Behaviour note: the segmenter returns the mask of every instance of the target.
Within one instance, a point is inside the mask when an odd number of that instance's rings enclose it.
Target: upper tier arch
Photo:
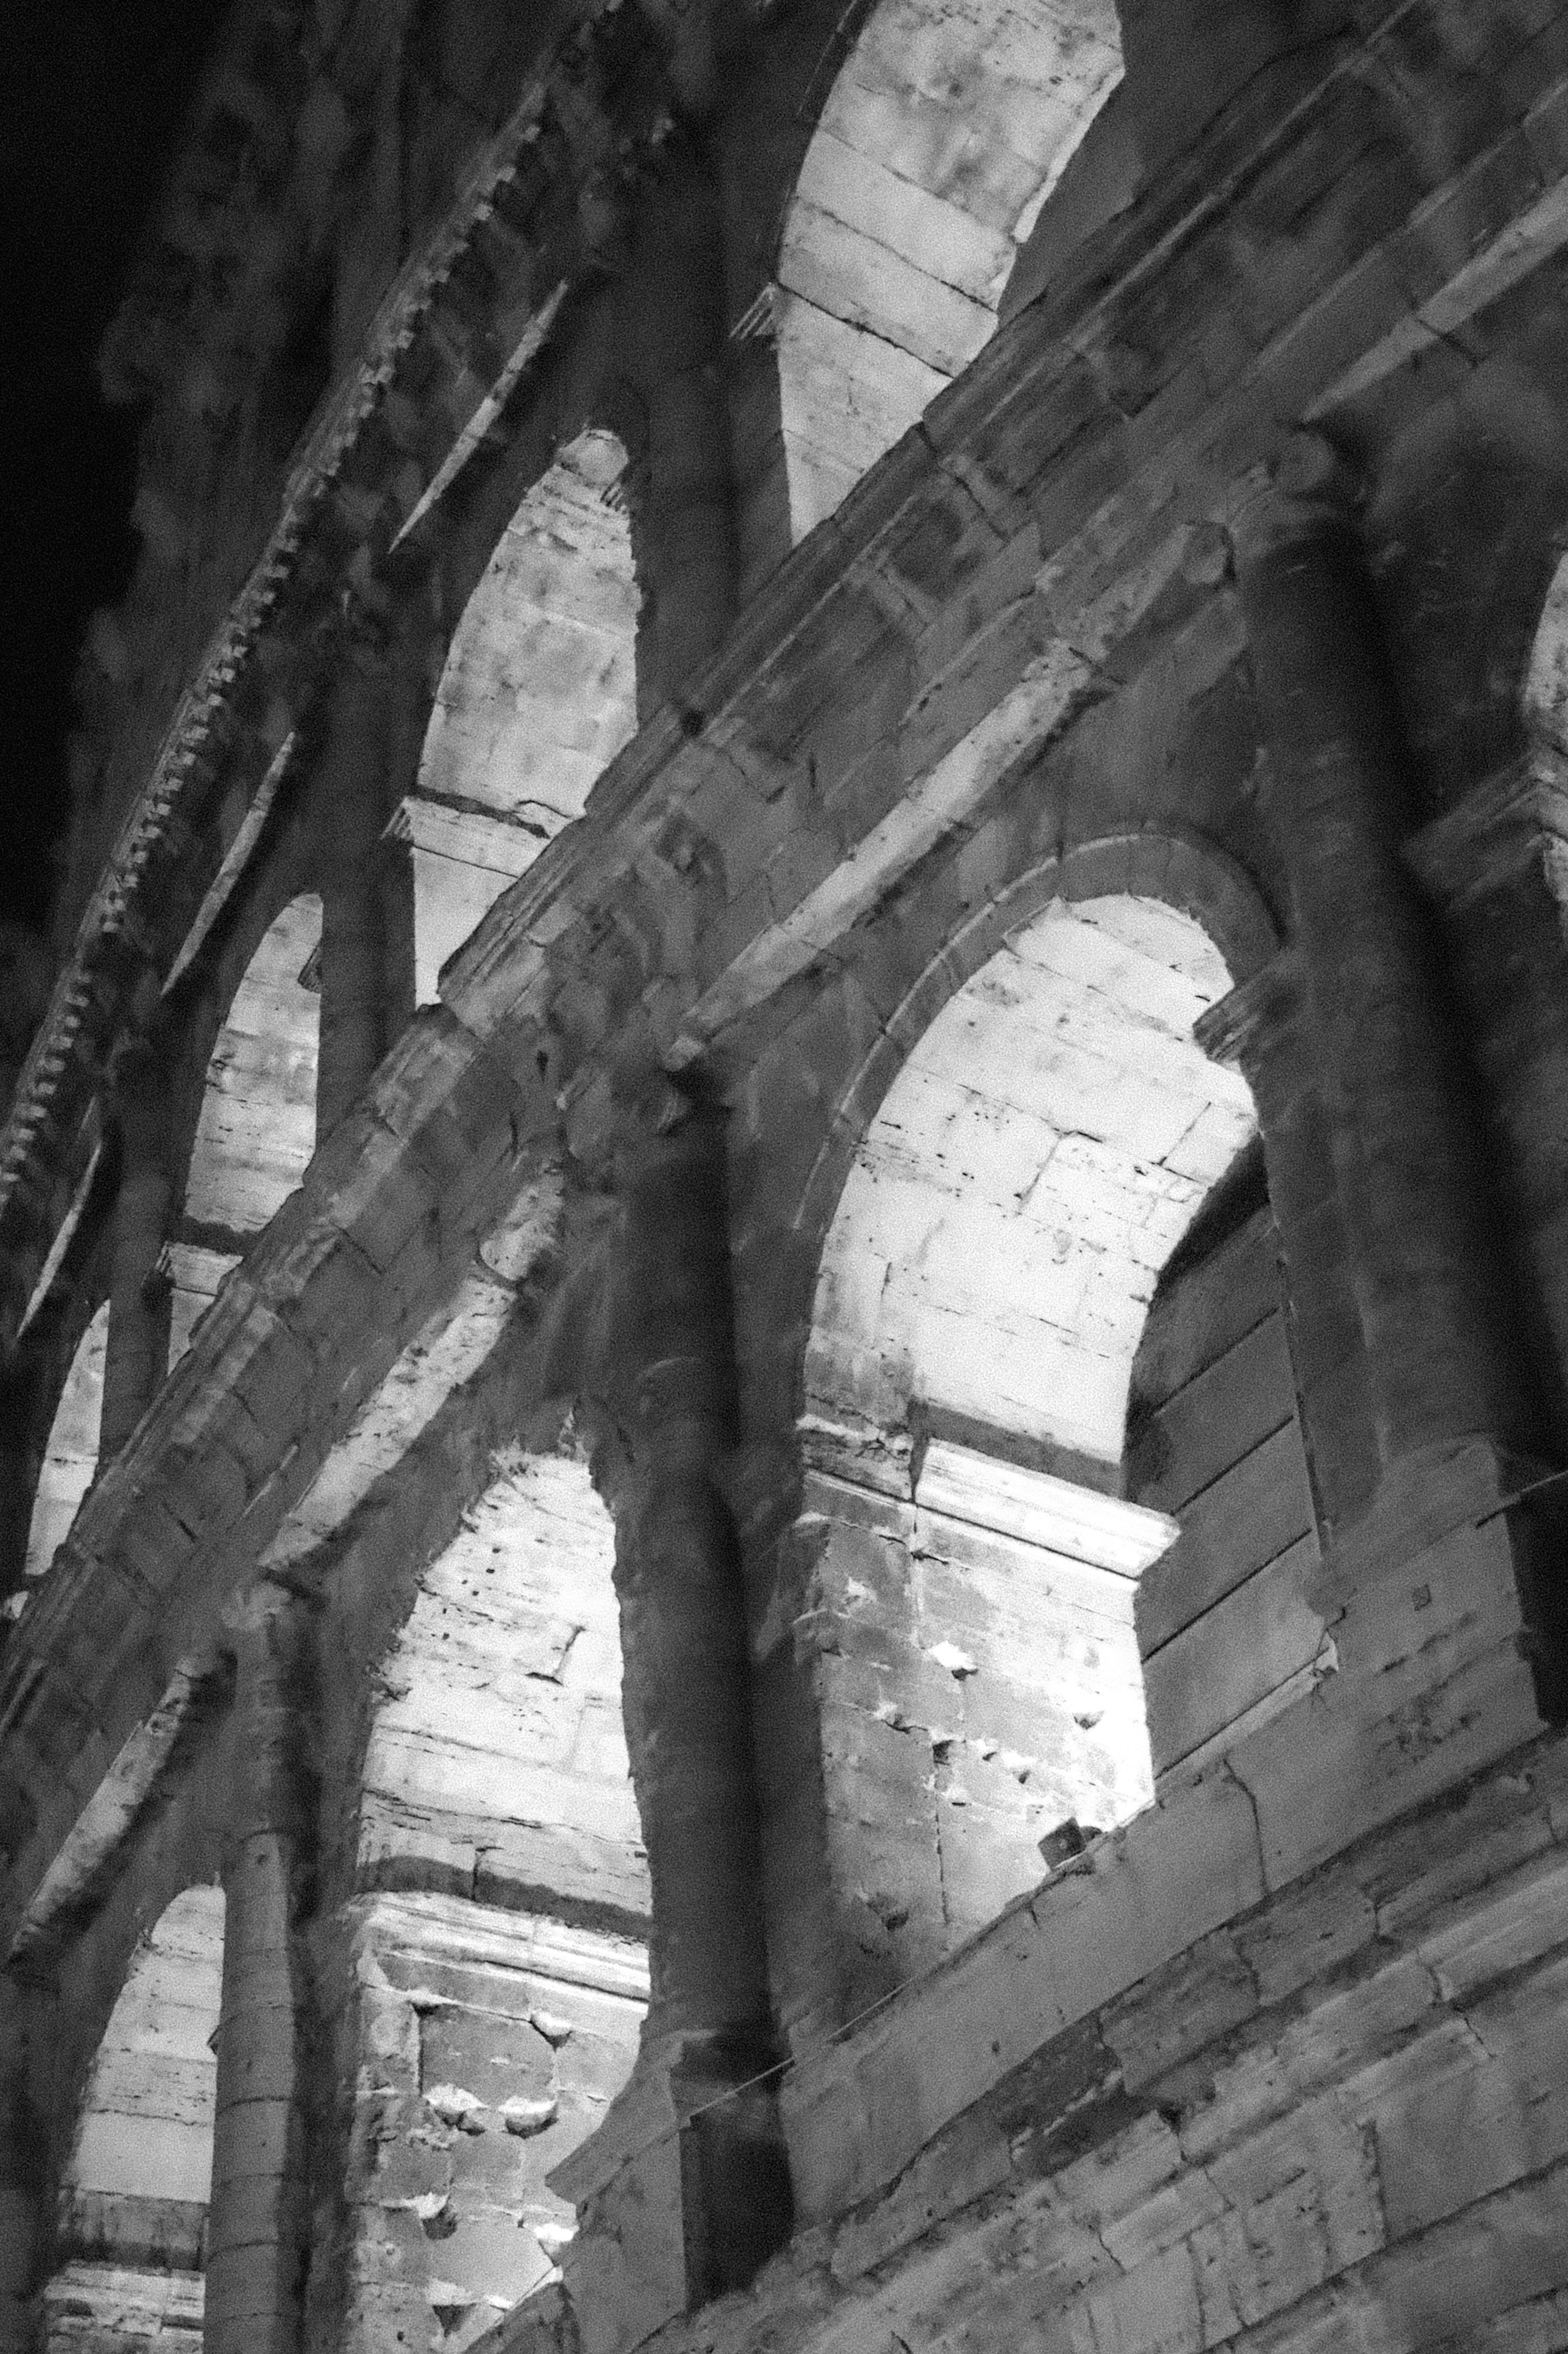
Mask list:
[[[312,965],[321,938],[322,907],[319,896],[304,892],[288,904],[265,932],[237,990],[210,1057],[186,1180],[184,1208],[188,1224],[232,1239],[235,1250],[260,1231],[299,1183],[314,1149],[319,991]]]
[[[1132,1361],[1156,1276],[1202,1199],[1255,1129],[1245,1081],[1209,1062],[1191,1036],[1193,1021],[1229,987],[1225,962],[1194,917],[1147,897],[1120,894],[1070,905],[1058,899],[1017,931],[952,995],[914,1044],[855,1151],[824,1248],[804,1379],[809,1409],[886,1429],[903,1424],[916,1405],[1002,1429],[1054,1457],[1097,1464],[1111,1481],[1119,1464]]]

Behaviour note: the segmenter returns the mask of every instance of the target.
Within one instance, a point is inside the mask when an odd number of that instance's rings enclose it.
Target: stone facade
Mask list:
[[[1252,5],[598,0],[576,10],[238,0],[104,356],[111,387],[145,403],[135,581],[86,651],[52,998],[17,968],[0,1156],[0,2354],[196,2346],[221,2354],[796,2354],[1568,2349],[1568,11],[1552,0]]]

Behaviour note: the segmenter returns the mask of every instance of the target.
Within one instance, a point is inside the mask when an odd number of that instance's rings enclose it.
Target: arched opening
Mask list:
[[[308,892],[292,899],[264,932],[233,998],[208,1064],[186,1181],[182,1221],[164,1255],[171,1287],[170,1361],[176,1362],[228,1272],[300,1183],[314,1150],[320,993],[317,962],[322,929],[321,898]]]
[[[1209,1061],[1192,1036],[1193,1021],[1230,986],[1224,959],[1192,917],[1150,898],[1118,895],[1047,906],[955,992],[910,1052],[854,1154],[821,1262],[805,1363],[806,1522],[817,1556],[811,1588],[832,1634],[821,1658],[832,1864],[865,1958],[854,1999],[935,1957],[1075,1852],[1083,1837],[1127,1819],[1152,1796],[1154,1776],[1139,1661],[1139,1588],[1179,1536],[1163,1504],[1129,1499],[1123,1456],[1133,1364],[1159,1277],[1197,1212],[1255,1134],[1245,1083]]]
[[[989,340],[1014,258],[1066,164],[1121,74],[1121,51],[1115,0],[1014,0],[1001,10],[955,9],[932,0],[882,0],[842,65],[811,141],[784,223],[773,302],[779,354],[780,416],[792,542],[822,519]]]
[[[622,443],[609,432],[589,429],[569,442],[522,502],[468,602],[453,635],[421,757],[417,792],[403,803],[396,827],[409,847],[413,873],[416,1002],[433,1002],[440,970],[489,908],[561,828],[581,815],[594,780],[634,732],[637,599],[629,521],[619,486],[627,461]]]
[[[138,2344],[146,2338],[196,2349],[201,2340],[206,2224],[211,2181],[224,1911],[221,1889],[199,1885],[175,1897],[138,1947],[93,2064],[61,2187],[58,2244],[61,2264],[44,2289],[48,2354],[90,2346]]]
[[[78,1344],[54,1416],[35,1493],[26,1558],[26,1578],[35,1580],[46,1575],[57,1550],[69,1532],[93,1477],[98,1459],[110,1303],[104,1301],[94,1313]]]
[[[548,2188],[548,2173],[593,2130],[630,2072],[647,1994],[648,1872],[622,1728],[613,1524],[580,1459],[565,1455],[509,1461],[422,1577],[413,1611],[384,1666],[362,1776],[357,1877],[366,1897],[365,1946],[376,1964],[362,2018],[363,2097],[376,2102],[376,2165],[363,2187],[356,2230],[376,2256],[388,2298],[428,2331],[434,2307],[447,2343],[461,2347],[550,2278],[576,2224],[572,2207]]]

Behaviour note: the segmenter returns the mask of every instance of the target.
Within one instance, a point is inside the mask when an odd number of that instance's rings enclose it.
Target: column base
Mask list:
[[[750,2041],[679,2031],[644,2045],[632,2076],[596,2133],[551,2174],[550,2187],[577,2206],[580,2227],[561,2260],[585,2354],[625,2354],[673,2319],[729,2290],[744,2286],[789,2237],[793,2210],[773,2078],[753,2083],[772,2056]]]

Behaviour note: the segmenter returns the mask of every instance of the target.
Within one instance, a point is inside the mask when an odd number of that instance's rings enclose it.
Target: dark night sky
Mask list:
[[[0,916],[43,923],[53,881],[48,845],[63,827],[70,683],[82,629],[91,610],[122,594],[135,553],[127,518],[133,492],[134,415],[107,409],[98,397],[95,357],[145,216],[154,201],[224,9],[224,0],[11,0],[0,80]]]

